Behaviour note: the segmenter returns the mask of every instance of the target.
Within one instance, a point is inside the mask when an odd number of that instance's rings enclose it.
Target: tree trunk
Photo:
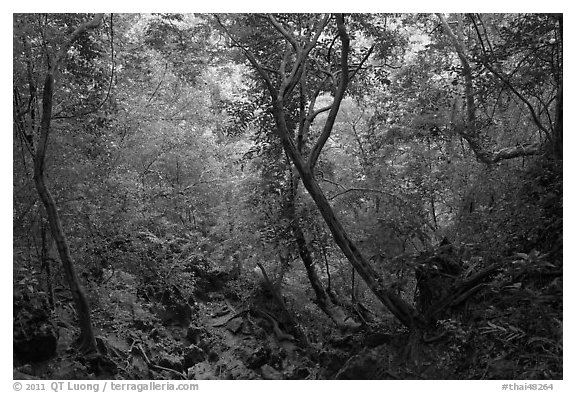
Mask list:
[[[46,222],[42,219],[40,224],[41,230],[41,267],[46,273],[46,290],[48,294],[48,298],[50,309],[53,310],[55,309],[55,300],[52,280],[51,263],[49,255],[49,245],[47,239],[47,229]]]
[[[563,159],[563,93],[562,80],[560,80],[560,86],[557,93],[556,100],[556,109],[554,126],[552,134],[553,156],[554,158],[559,160]]]
[[[335,241],[349,261],[366,283],[369,288],[374,294],[385,306],[394,315],[406,326],[411,329],[424,327],[425,323],[415,309],[394,293],[386,288],[383,280],[371,266],[348,236],[346,232],[337,218],[322,190],[314,177],[310,166],[303,159],[290,135],[285,116],[282,99],[278,97],[273,99],[274,115],[278,133],[285,151],[295,166],[305,187],[312,198],[328,226]],[[315,159],[308,161],[314,163]]]
[[[78,343],[81,351],[88,353],[96,352],[96,343],[91,321],[89,305],[75,270],[74,262],[70,253],[68,242],[64,233],[54,198],[51,194],[46,185],[44,173],[44,166],[52,113],[53,88],[54,82],[53,70],[49,70],[45,80],[42,105],[43,109],[40,131],[40,138],[34,159],[34,177],[36,189],[45,208],[53,237],[55,241],[64,270],[74,301],[79,320],[80,332]]]
[[[420,319],[415,309],[391,291],[385,288],[382,278],[378,274],[367,261],[351,240],[335,215],[329,203],[317,182],[310,172],[305,172],[300,174],[304,185],[315,202],[318,208],[329,228],[335,241],[355,269],[365,282],[369,288],[374,294],[403,324],[409,328],[418,327]]]
[[[328,115],[320,135],[312,148],[306,163],[289,131],[284,110],[285,100],[289,98],[293,90],[304,73],[305,63],[310,52],[315,46],[329,19],[326,15],[316,26],[316,35],[301,48],[296,40],[270,15],[269,18],[276,29],[291,43],[287,48],[294,48],[296,56],[292,71],[287,75],[284,61],[278,71],[282,81],[278,90],[274,87],[273,82],[252,53],[244,48],[242,48],[247,58],[262,78],[270,93],[277,132],[286,153],[296,168],[306,189],[313,199],[329,228],[336,243],[376,297],[405,325],[410,329],[424,327],[424,322],[415,309],[391,291],[387,290],[382,279],[370,265],[350,239],[335,215],[328,201],[313,174],[313,169],[325,144],[328,140],[349,82],[349,67],[348,63],[349,45],[349,37],[346,30],[344,14],[336,14],[335,19],[339,38],[341,42],[339,80],[335,90],[333,103],[328,107],[314,111],[313,103],[304,123],[311,124],[317,114],[329,110]],[[371,49],[361,62],[362,64],[371,52]],[[233,36],[227,32],[230,37],[237,43]],[[219,21],[220,25],[226,30],[225,26]],[[302,131],[307,131],[305,126]]]
[[[320,308],[335,324],[340,329],[344,331],[356,331],[362,326],[352,318],[338,303],[333,301],[324,288],[316,269],[310,248],[306,241],[305,236],[299,221],[296,206],[296,200],[298,193],[298,189],[300,178],[293,170],[289,159],[287,158],[288,164],[291,169],[290,172],[292,186],[288,198],[288,212],[291,225],[291,229],[301,258],[305,267],[309,281],[315,293],[317,303]],[[297,149],[300,154],[306,139],[300,137]],[[303,135],[301,129],[299,135]]]
[[[96,343],[91,321],[89,304],[77,276],[67,240],[60,219],[55,201],[46,185],[44,168],[51,123],[54,89],[54,81],[60,66],[67,54],[69,49],[81,34],[100,25],[104,14],[97,14],[92,20],[77,27],[59,49],[54,59],[47,53],[48,68],[44,82],[42,104],[42,111],[39,141],[34,156],[34,180],[37,191],[46,211],[52,235],[55,241],[69,287],[75,303],[75,307],[79,318],[80,334],[78,341],[79,347],[82,352],[89,353],[97,352]]]

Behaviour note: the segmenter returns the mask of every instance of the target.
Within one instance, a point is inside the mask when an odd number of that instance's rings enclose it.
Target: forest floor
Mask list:
[[[18,322],[25,326],[54,326],[56,339],[51,341],[49,335],[33,343],[36,355],[46,341],[57,343],[54,354],[47,359],[35,361],[21,351],[14,357],[14,377],[40,379],[370,379],[553,379],[562,377],[561,276],[552,275],[543,282],[544,271],[529,271],[511,276],[501,273],[494,276],[474,301],[438,322],[436,331],[429,334],[413,357],[407,353],[409,332],[386,314],[376,315],[358,332],[342,332],[332,326],[328,318],[295,287],[286,284],[283,295],[288,299],[307,340],[296,339],[297,330],[290,326],[264,282],[228,278],[226,273],[217,269],[195,266],[195,282],[187,288],[159,283],[145,285],[134,275],[120,271],[105,271],[103,281],[88,283],[87,290],[93,309],[93,319],[99,352],[98,356],[78,354],[73,342],[78,335],[74,311],[64,293],[57,292],[57,306],[50,315],[41,313],[46,303],[37,299],[46,294],[37,293],[35,299],[15,299],[15,306],[19,311]],[[23,340],[21,335],[16,341],[21,349]],[[534,283],[538,283],[539,293],[535,291]]]

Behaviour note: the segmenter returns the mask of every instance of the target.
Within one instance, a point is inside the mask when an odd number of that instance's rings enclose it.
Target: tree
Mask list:
[[[437,14],[460,61],[464,83],[464,92],[466,111],[465,122],[460,132],[480,160],[488,164],[495,163],[502,160],[525,156],[543,154],[542,143],[528,143],[491,152],[483,146],[480,136],[483,129],[491,126],[491,119],[480,118],[477,112],[477,87],[482,81],[482,75],[489,71],[529,112],[530,117],[537,130],[545,135],[546,151],[556,159],[562,159],[563,105],[562,80],[562,16],[517,15],[501,22],[502,27],[487,26],[480,15],[468,15],[476,36],[476,44],[473,48],[474,54],[472,58],[467,52],[466,43],[473,39],[464,37],[464,23],[462,15],[456,15],[456,33],[444,15]],[[490,30],[494,30],[503,38],[502,42],[495,41]],[[520,80],[518,75],[531,81]]]
[[[99,14],[89,21],[81,24],[70,34],[63,39],[59,37],[52,42],[44,41],[45,50],[46,68],[42,92],[42,107],[38,137],[33,155],[35,185],[39,196],[45,208],[52,235],[55,241],[62,264],[74,301],[79,320],[80,330],[80,336],[78,340],[80,350],[88,353],[96,351],[96,344],[90,314],[90,307],[75,269],[75,265],[60,217],[56,203],[46,183],[45,164],[53,114],[53,103],[55,91],[55,81],[60,74],[70,50],[77,41],[89,30],[97,28],[101,23],[103,15]],[[28,113],[32,118],[31,127],[28,134],[23,128],[19,129],[28,143],[28,147],[31,154],[34,144],[34,114],[35,110],[32,105],[36,98],[36,87],[30,71],[28,80],[30,95],[28,108],[22,112],[16,105],[15,122]],[[22,37],[25,47],[29,44],[26,37]],[[31,67],[29,57],[27,65]],[[22,124],[16,124],[17,128]]]
[[[332,234],[335,241],[349,261],[379,300],[408,328],[420,328],[423,322],[414,308],[389,289],[350,238],[338,219],[318,182],[315,177],[314,170],[322,150],[330,136],[342,101],[346,93],[351,76],[359,72],[374,49],[369,47],[361,53],[353,53],[358,56],[356,66],[350,71],[349,58],[351,54],[350,41],[344,15],[328,15],[308,16],[291,21],[285,16],[278,17],[271,15],[258,15],[242,21],[255,30],[240,31],[240,19],[233,24],[220,23],[235,47],[239,48],[254,68],[269,93],[277,134],[287,155],[295,167],[305,187],[317,206]],[[263,50],[257,47],[262,41],[257,41],[252,49],[247,42],[255,39],[256,26],[269,36],[279,57],[269,59],[256,58]],[[308,140],[311,126],[318,115],[325,112],[329,114],[306,159],[298,147]],[[332,103],[319,109],[315,107],[316,100],[322,91],[329,91],[333,97]],[[293,99],[299,103],[296,119],[287,111]],[[298,133],[293,135],[289,122],[298,119]],[[299,94],[298,101],[294,96],[296,90]],[[321,59],[327,59],[326,63],[321,63]]]

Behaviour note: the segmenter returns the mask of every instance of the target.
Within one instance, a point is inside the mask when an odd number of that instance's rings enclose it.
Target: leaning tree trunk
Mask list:
[[[40,128],[40,137],[34,157],[34,180],[37,191],[46,211],[52,235],[55,241],[69,287],[73,297],[79,321],[80,331],[78,342],[80,351],[87,353],[92,353],[97,351],[96,343],[91,320],[89,304],[75,270],[75,264],[64,232],[55,201],[46,185],[45,174],[45,159],[50,130],[54,90],[54,80],[61,62],[66,55],[68,50],[75,40],[86,30],[97,27],[102,19],[101,13],[91,21],[81,25],[74,31],[67,41],[60,49],[54,59],[48,61],[48,70],[44,81],[42,107],[42,114]]]
[[[302,171],[301,176],[304,185],[315,202],[319,210],[330,230],[335,242],[345,255],[354,268],[363,279],[369,288],[380,301],[406,326],[411,329],[419,327],[421,320],[416,310],[393,292],[387,289],[382,279],[360,252],[348,235],[335,215],[333,210],[315,178],[309,171]]]
[[[268,15],[268,19],[273,27],[286,39],[284,58],[275,74],[280,76],[280,87],[276,87],[274,81],[258,61],[255,55],[242,45],[217,17],[219,24],[232,40],[243,52],[259,74],[270,93],[276,129],[286,153],[296,168],[306,189],[313,199],[329,228],[336,243],[376,297],[404,324],[411,329],[418,330],[425,324],[415,309],[386,287],[382,279],[363,256],[348,236],[336,216],[322,190],[313,175],[313,169],[325,144],[329,138],[350,78],[348,59],[350,41],[342,14],[335,14],[334,19],[341,44],[340,55],[339,80],[335,89],[333,102],[328,107],[314,110],[314,102],[321,90],[317,89],[309,108],[308,114],[302,117],[305,129],[299,137],[304,138],[308,128],[318,114],[328,111],[328,115],[319,137],[314,145],[306,162],[297,147],[288,127],[284,105],[288,102],[295,88],[305,73],[306,65],[309,55],[314,48],[331,18],[326,14],[313,26],[314,34],[306,39],[303,45],[286,29],[272,15]],[[372,52],[373,46],[365,55],[354,72],[358,71]],[[293,54],[292,69],[287,73],[286,64]]]
[[[339,37],[342,45],[341,52],[340,80],[336,89],[333,102],[329,107],[328,115],[320,135],[311,151],[308,162],[304,160],[291,136],[286,120],[286,115],[284,107],[285,100],[301,76],[304,68],[303,61],[306,55],[306,51],[298,53],[298,59],[302,62],[295,66],[289,78],[283,75],[283,81],[279,91],[275,91],[271,86],[269,78],[265,78],[271,94],[276,129],[286,153],[290,158],[296,168],[305,187],[312,198],[330,230],[334,240],[354,268],[364,280],[368,287],[381,302],[406,326],[412,330],[421,330],[424,326],[424,322],[415,309],[386,287],[382,279],[363,256],[349,237],[339,221],[313,174],[313,169],[325,144],[329,138],[338,112],[349,82],[348,55],[350,42],[344,23],[344,16],[339,14],[335,17]],[[321,112],[316,111],[308,120],[312,121],[315,115]],[[314,44],[308,44],[306,50],[311,50]],[[263,74],[257,63],[252,61],[259,70]]]
[[[294,173],[289,159],[287,157],[290,168],[291,184],[292,184],[288,198],[288,212],[291,224],[291,228],[298,250],[301,259],[306,270],[309,281],[315,293],[317,303],[320,308],[334,323],[338,328],[344,331],[356,331],[362,326],[357,322],[336,302],[331,299],[324,287],[321,281],[315,266],[311,251],[306,241],[305,236],[299,221],[296,206],[300,177]],[[305,141],[301,140],[297,148],[300,153]]]
[[[424,321],[415,309],[393,292],[385,287],[383,280],[363,256],[348,235],[337,218],[333,210],[313,174],[309,165],[303,160],[290,136],[286,122],[282,101],[277,98],[274,102],[274,115],[278,134],[285,150],[296,168],[305,187],[312,198],[330,230],[334,240],[354,268],[363,279],[368,287],[381,302],[406,326],[411,329],[424,327]]]

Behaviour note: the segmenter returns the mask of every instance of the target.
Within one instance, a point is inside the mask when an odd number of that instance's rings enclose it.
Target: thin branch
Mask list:
[[[320,110],[314,111],[314,107],[317,99],[319,95],[322,90],[324,85],[328,79],[327,77],[325,80],[320,83],[314,92],[310,100],[307,113],[304,113],[304,105],[302,105],[300,113],[301,120],[298,138],[298,143],[299,151],[302,151],[302,147],[306,142],[309,132],[312,123],[317,115],[331,108],[331,105]],[[303,79],[305,74],[303,72]]]
[[[343,189],[347,189],[344,186],[337,182],[330,179],[326,178],[322,176],[321,179],[321,180],[336,186],[341,188]]]
[[[267,66],[263,65],[261,65],[261,67],[262,69],[271,73],[273,73],[277,75],[280,75],[279,71],[275,69],[273,69]]]
[[[16,128],[21,140],[26,148],[26,149],[32,157],[34,159],[35,156],[32,143],[30,142],[29,137],[25,132],[20,123],[20,121],[14,121]],[[16,113],[15,116],[16,118]]]
[[[488,57],[486,53],[486,49],[484,46],[481,34],[473,18],[471,18],[477,35],[481,43],[482,49],[485,56],[482,57],[482,64],[499,79],[528,107],[533,121],[540,130],[544,132],[548,140],[551,140],[550,132],[543,126],[534,108],[527,98],[522,95],[512,84],[510,80],[511,75],[505,78],[502,73],[498,72],[488,61]],[[534,53],[537,49],[535,49],[523,58],[517,65],[512,74],[519,68],[523,61],[527,59],[530,54]],[[445,18],[439,14],[440,18],[445,24]],[[447,30],[448,34],[451,35],[451,30]],[[480,23],[482,23],[481,19],[479,17]],[[449,25],[447,28],[450,29]]]
[[[329,14],[326,14],[317,27],[313,39],[308,44],[307,42],[307,46],[311,49],[315,46],[320,36],[327,24],[330,18]]]
[[[375,45],[372,45],[360,62],[358,66],[351,72],[350,79],[351,80],[362,67],[363,65],[372,53],[375,47]]]
[[[511,84],[509,80],[502,75],[502,74],[495,70],[495,68],[488,64],[488,62],[484,60],[483,63],[485,67],[489,70],[509,88],[528,108],[530,112],[533,121],[540,130],[544,132],[549,140],[551,140],[551,136],[549,131],[543,126],[538,117],[531,103]]]
[[[331,55],[333,46],[338,38],[338,35],[336,35],[332,40],[329,46],[326,56],[326,62],[329,64],[331,64]]]
[[[168,62],[166,62],[164,72],[161,78],[161,79],[153,93],[148,100],[148,101],[145,107],[148,107],[152,101],[156,94],[159,90],[164,81],[168,68]]]
[[[356,191],[363,192],[369,192],[382,194],[401,201],[405,203],[405,201],[400,197],[396,195],[380,190],[377,189],[356,187],[354,188],[350,188],[333,195],[332,196],[327,198],[328,200],[332,200],[347,193]],[[322,179],[325,180],[327,179]]]

